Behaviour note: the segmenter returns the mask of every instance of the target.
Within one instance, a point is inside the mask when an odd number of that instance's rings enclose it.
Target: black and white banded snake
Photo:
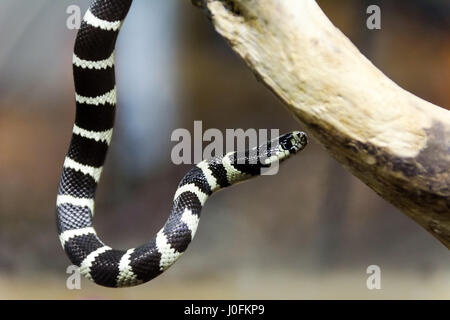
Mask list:
[[[196,232],[202,207],[209,196],[220,189],[248,179],[253,176],[261,174],[261,170],[285,159],[303,149],[307,143],[306,133],[297,131],[285,134],[261,146],[240,152],[232,152],[222,157],[214,157],[200,162],[183,177],[177,188],[169,218],[163,228],[147,243],[139,247],[127,250],[114,250],[104,244],[97,236],[92,224],[95,193],[110,142],[114,123],[116,100],[116,93],[114,63],[114,49],[118,33],[133,0],[94,0],[84,18],[76,40],[73,58],[73,67],[76,96],[76,114],[72,137],[68,153],[65,159],[57,199],[57,227],[61,244],[72,263],[80,267],[80,273],[98,284],[109,287],[123,287],[134,286],[151,280],[172,265],[186,249]]]

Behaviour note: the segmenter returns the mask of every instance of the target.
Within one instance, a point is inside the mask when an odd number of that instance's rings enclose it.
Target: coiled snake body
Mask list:
[[[222,157],[216,157],[200,162],[183,177],[176,191],[170,216],[162,229],[147,243],[139,247],[127,250],[116,250],[107,246],[98,238],[92,224],[95,193],[112,135],[115,114],[116,96],[114,69],[114,48],[118,33],[133,0],[95,0],[85,16],[77,36],[73,58],[73,66],[76,95],[76,115],[72,138],[68,153],[65,159],[57,199],[57,225],[60,241],[71,262],[80,267],[81,273],[98,284],[109,287],[121,287],[132,286],[149,281],[160,274],[175,262],[186,249],[196,232],[202,207],[209,196],[220,189],[260,174],[262,169],[286,158],[304,148],[307,142],[305,133],[296,131],[286,134],[262,146],[241,152],[232,152]]]

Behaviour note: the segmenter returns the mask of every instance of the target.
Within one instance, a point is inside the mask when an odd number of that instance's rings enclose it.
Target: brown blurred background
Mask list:
[[[90,1],[2,0],[0,4],[0,263],[0,298],[140,298],[214,298],[271,299],[356,298],[371,299],[412,298],[450,299],[450,257],[447,249],[425,231],[347,172],[312,139],[305,152],[284,164],[278,175],[261,177],[219,193],[207,202],[196,237],[184,256],[168,271],[148,284],[135,288],[115,290],[98,287],[83,278],[81,291],[66,289],[66,268],[70,264],[58,242],[55,224],[55,203],[57,187],[74,120],[74,93],[71,69],[72,49],[76,31],[66,28],[67,6],[77,4],[86,10]],[[110,246],[122,248],[136,246],[150,239],[167,218],[176,186],[190,166],[175,166],[170,160],[172,131],[177,128],[193,129],[193,120],[202,120],[204,130],[211,128],[278,129],[282,132],[301,128],[273,95],[257,81],[247,67],[216,33],[207,18],[187,0],[136,0],[120,36],[117,51],[117,76],[119,100],[114,137],[97,198],[95,223],[98,233]],[[318,2],[329,17],[374,64],[401,86],[427,100],[446,108],[450,108],[450,2],[446,0],[375,1],[357,0],[336,1],[324,0]],[[382,30],[372,32],[366,28],[366,7],[377,3],[382,9]],[[370,291],[366,287],[368,265],[380,265],[383,289]]]

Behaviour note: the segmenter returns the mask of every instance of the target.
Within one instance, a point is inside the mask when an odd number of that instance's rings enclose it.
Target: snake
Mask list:
[[[117,101],[114,65],[114,51],[118,34],[132,4],[132,0],[93,0],[82,21],[76,37],[73,55],[73,69],[76,109],[72,135],[68,151],[65,157],[56,201],[56,223],[60,242],[70,261],[79,268],[80,274],[102,286],[109,287],[131,287],[150,281],[168,269],[184,252],[196,233],[202,208],[209,196],[219,190],[262,174],[263,171],[297,153],[307,145],[307,134],[300,131],[292,131],[255,147],[230,152],[223,156],[213,156],[196,164],[181,180],[176,190],[168,220],[150,241],[138,247],[126,250],[117,250],[106,245],[98,236],[93,226],[95,194],[112,136]]]

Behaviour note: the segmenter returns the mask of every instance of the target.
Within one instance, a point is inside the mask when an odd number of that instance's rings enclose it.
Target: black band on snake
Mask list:
[[[216,157],[200,162],[183,177],[176,191],[170,216],[162,229],[147,243],[139,247],[127,250],[115,250],[105,245],[97,236],[92,224],[95,193],[112,135],[116,103],[116,94],[114,64],[114,51],[117,35],[133,0],[95,0],[85,16],[77,36],[73,58],[73,67],[76,95],[76,114],[71,143],[65,160],[57,198],[57,226],[60,240],[64,249],[72,263],[80,267],[81,273],[98,284],[109,287],[122,287],[133,286],[149,281],[160,274],[174,263],[186,249],[196,233],[202,207],[209,196],[218,190],[260,174],[262,169],[269,167],[275,162],[281,161],[303,149],[307,144],[306,134],[297,131],[286,134],[261,146],[241,152],[232,152],[222,157]]]

